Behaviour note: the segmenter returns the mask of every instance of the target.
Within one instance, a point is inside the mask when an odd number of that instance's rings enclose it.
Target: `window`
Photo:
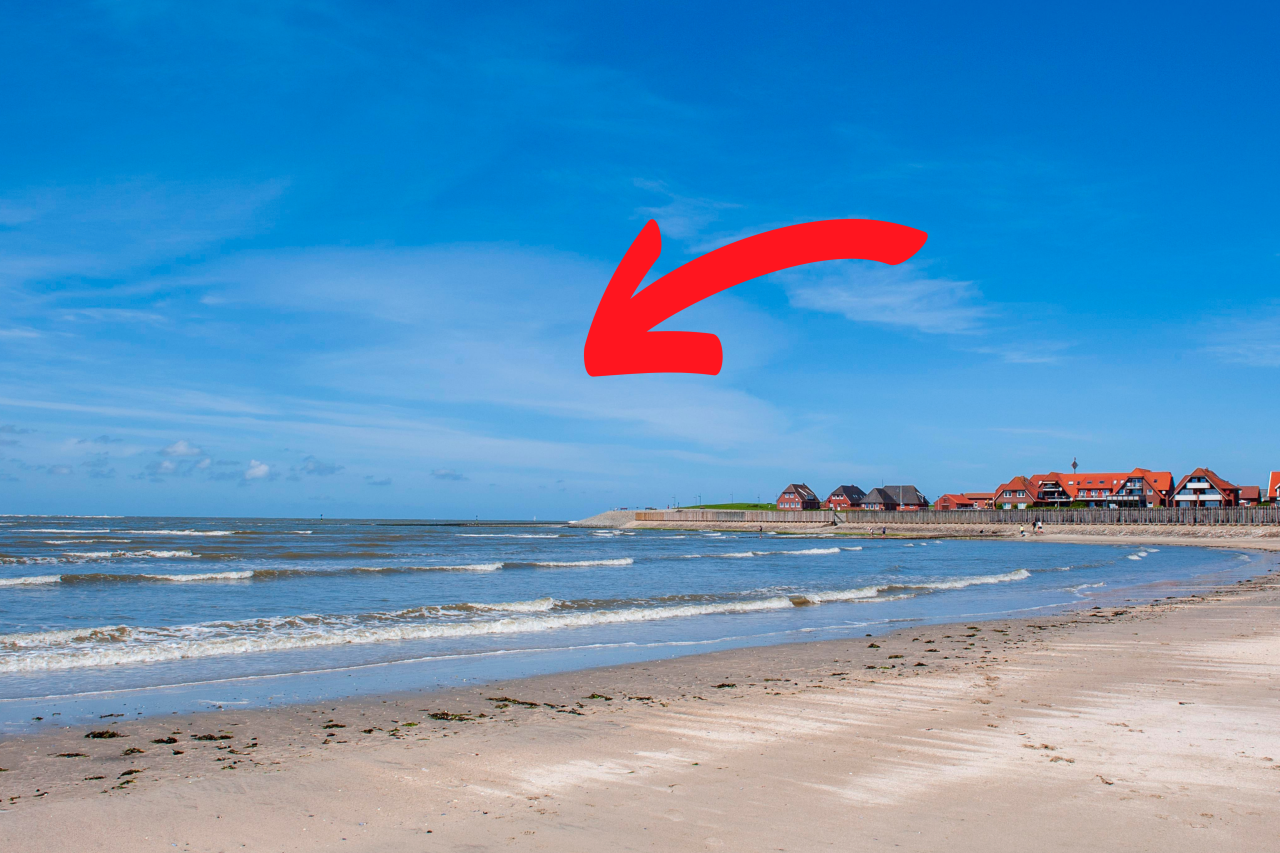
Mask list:
[[[1016,493],[1018,497],[1024,497],[1026,496],[1026,492],[1024,490],[1020,490]]]

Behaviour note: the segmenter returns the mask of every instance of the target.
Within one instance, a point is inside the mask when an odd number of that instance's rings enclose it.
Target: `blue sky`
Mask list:
[[[1273,439],[1280,416],[1280,167],[1274,7],[1092,4],[1030,10],[1026,4],[667,4],[174,3],[134,2],[8,4],[0,47],[0,513],[576,518],[607,507],[769,498],[794,479],[825,493],[838,484],[915,483],[931,497],[1080,463],[1087,470],[1212,468],[1235,482],[1258,484],[1280,461]],[[840,261],[774,274],[715,296],[662,325],[719,334],[726,356],[720,376],[586,377],[581,343],[611,270],[650,216],[665,235],[654,277],[724,242],[786,224],[843,216],[893,220],[930,233],[925,249],[901,268]]]

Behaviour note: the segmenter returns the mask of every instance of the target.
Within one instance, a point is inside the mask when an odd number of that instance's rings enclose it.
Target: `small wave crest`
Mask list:
[[[732,600],[686,600],[680,603],[623,601],[605,609],[591,601],[568,602],[547,597],[528,601],[419,607],[400,611],[337,615],[308,614],[157,627],[119,625],[82,629],[67,629],[0,636],[0,672],[33,672],[211,657],[223,655],[397,641],[548,631],[557,629],[655,621],[687,617],[768,611],[834,602],[887,601],[903,596],[882,596],[885,591],[956,589],[973,585],[1023,580],[1031,575],[1025,568],[1007,573],[901,584],[893,584]]]
[[[635,560],[632,557],[570,561],[534,561],[526,564],[540,567],[558,568],[579,567],[615,567],[632,565]]]
[[[43,576],[34,576],[11,578],[0,578],[0,587],[42,585],[56,583],[60,581],[62,575],[45,575]]]

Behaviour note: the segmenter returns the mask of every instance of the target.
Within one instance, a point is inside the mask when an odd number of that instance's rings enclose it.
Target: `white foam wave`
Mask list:
[[[681,555],[686,559],[717,558],[747,558],[772,555],[826,555],[838,553],[843,549],[837,547],[830,548],[815,548],[799,550],[769,551],[750,551]]]
[[[65,552],[63,556],[77,561],[90,560],[120,559],[135,557],[164,559],[173,558],[197,558],[201,556],[188,550],[157,550],[145,549],[136,551],[106,551],[84,552]]]
[[[177,530],[161,529],[159,530],[131,530],[117,531],[118,533],[132,535],[173,536],[224,536],[235,535],[237,531],[218,530],[212,531],[201,531],[189,529],[183,530]]]
[[[56,583],[61,580],[61,575],[47,575],[43,576],[35,576],[12,578],[0,578],[0,587],[15,586],[40,585]]]
[[[558,534],[477,534],[459,533],[455,536],[467,538],[506,538],[529,539],[541,539],[560,538]]]
[[[210,581],[225,580],[242,580],[252,578],[255,573],[251,570],[235,571],[189,574],[148,574],[138,575],[138,577],[154,580],[178,582]]]
[[[110,543],[115,544],[128,543],[132,540],[127,539],[109,538],[95,538],[91,539],[74,539],[52,540],[45,540],[45,544],[54,545],[84,544],[103,543]]]
[[[472,604],[468,606],[479,611],[502,612],[533,613],[550,611],[561,603],[558,599],[547,597],[531,601],[512,602],[493,604]]]
[[[202,624],[172,628],[136,628],[120,626],[0,636],[0,651],[13,650],[8,655],[0,654],[0,673],[48,671],[134,663],[150,663],[225,655],[355,644],[547,631],[566,628],[655,621],[692,616],[776,610],[795,606],[788,597],[776,597],[764,600],[631,608],[536,615],[520,615],[481,621],[455,622],[426,621],[408,616],[412,612],[345,617],[303,616]]]
[[[1137,554],[1128,554],[1128,559],[1136,561],[1139,561],[1143,558]]]
[[[452,607],[426,607],[396,612],[325,616],[313,614],[166,627],[107,626],[88,629],[70,629],[0,636],[0,673],[49,671],[132,663],[148,663],[234,654],[396,641],[547,631],[566,628],[642,622],[707,615],[758,612],[829,602],[896,599],[904,596],[879,596],[882,591],[896,589],[956,589],[973,585],[1023,580],[1031,575],[1026,569],[1006,573],[905,584],[882,585],[793,595],[772,595],[762,599],[652,606],[632,606],[611,610],[560,610],[567,603],[550,598],[495,604],[471,604]],[[498,618],[467,619],[465,611],[516,614]]]
[[[626,558],[604,559],[573,561],[545,561],[533,562],[532,565],[543,567],[583,567],[606,566],[625,566],[634,564],[633,558],[627,557]]]
[[[1030,572],[1025,569],[1018,569],[1010,572],[990,575],[983,575],[932,582],[917,582],[904,585],[909,588],[920,589],[936,589],[940,590],[953,589],[960,589],[975,585],[979,585],[1001,583],[1026,579],[1030,577]]]
[[[848,551],[858,551],[863,550],[863,546],[849,546],[847,547],[842,547],[841,550]]]
[[[102,533],[108,533],[113,532],[109,529],[84,529],[62,528],[32,528],[18,532],[31,533],[56,534],[79,534]]]

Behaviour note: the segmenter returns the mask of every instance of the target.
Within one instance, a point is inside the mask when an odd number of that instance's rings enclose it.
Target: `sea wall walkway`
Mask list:
[[[953,524],[987,525],[1007,524],[1030,525],[1039,520],[1047,525],[1174,525],[1247,526],[1280,525],[1280,506],[1259,507],[1205,508],[1097,509],[1029,509],[1025,510],[813,511],[652,510],[635,512],[635,522],[801,524]]]

